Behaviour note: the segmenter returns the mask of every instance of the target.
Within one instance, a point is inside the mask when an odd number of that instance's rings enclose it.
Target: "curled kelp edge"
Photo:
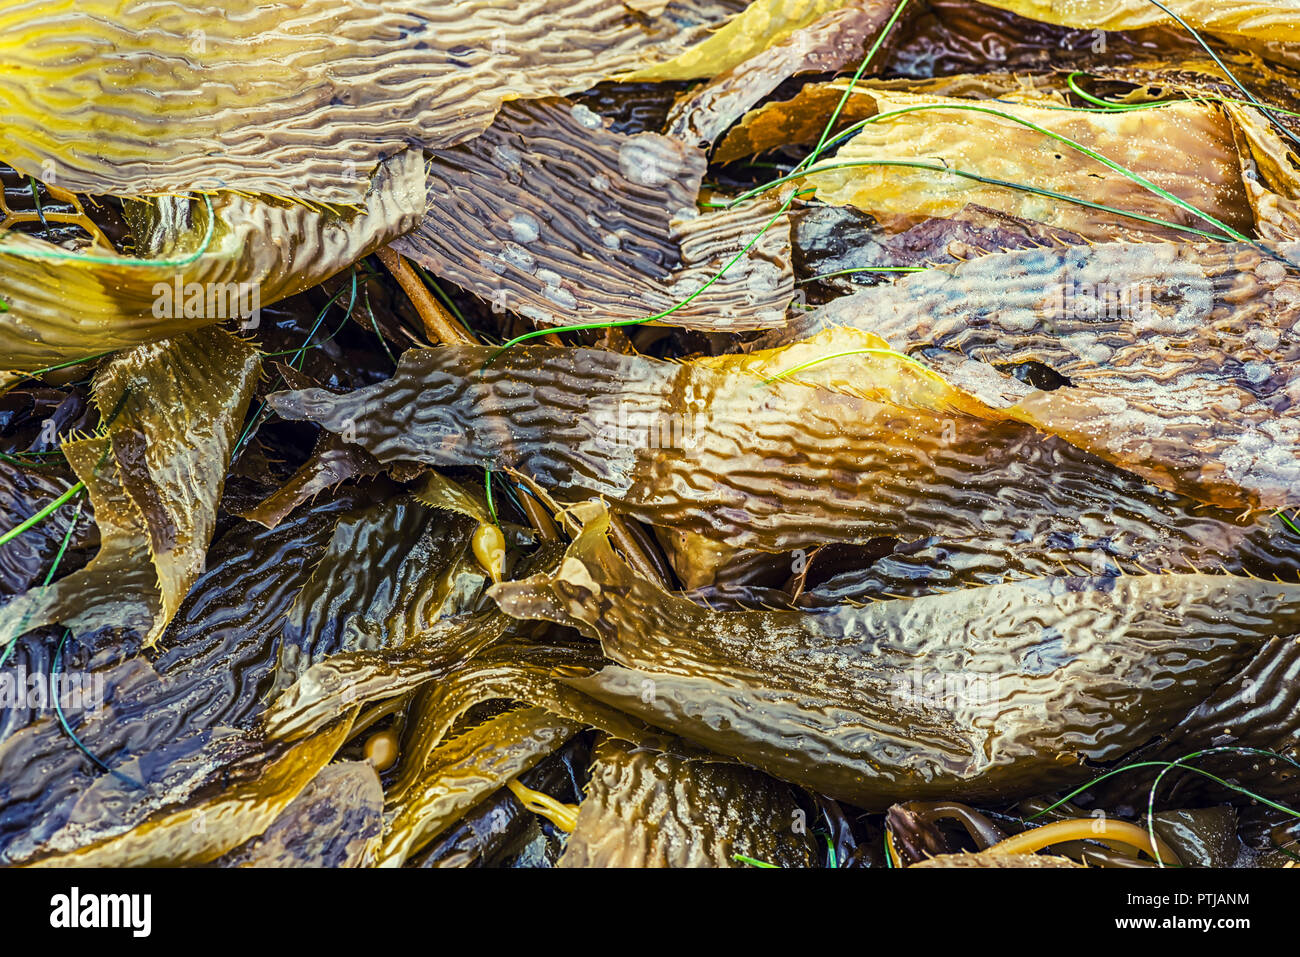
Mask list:
[[[84,359],[231,320],[246,334],[259,328],[261,308],[321,282],[416,226],[424,209],[423,161],[418,151],[405,150],[385,162],[368,184],[360,208],[338,210],[228,192],[196,200],[170,196],[130,206],[141,257],[77,254],[39,239],[11,233],[0,242],[0,297],[9,307],[0,314],[0,352],[10,370],[38,370],[63,361]]]

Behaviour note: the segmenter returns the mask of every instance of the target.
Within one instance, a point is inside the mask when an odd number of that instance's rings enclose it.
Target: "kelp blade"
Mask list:
[[[619,664],[592,677],[571,679],[572,685],[695,742],[822,793],[869,808],[903,798],[970,796],[1003,798],[1040,793],[1087,775],[1080,761],[1114,759],[1176,721],[1276,630],[1293,628],[1300,612],[1300,587],[1226,576],[1174,575],[1044,579],[840,608],[830,613],[710,611],[635,576],[608,546],[604,508],[593,504],[577,509],[587,522],[556,577],[540,576],[496,586],[491,593],[509,614],[564,623],[600,640],[605,654]]]

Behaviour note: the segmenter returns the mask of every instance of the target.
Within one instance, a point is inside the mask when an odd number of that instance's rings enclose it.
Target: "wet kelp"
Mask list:
[[[7,305],[0,328],[0,348],[5,369],[35,370],[67,360],[79,360],[234,319],[244,332],[258,327],[261,307],[314,285],[414,227],[425,205],[421,156],[407,150],[382,164],[356,207],[338,210],[233,193],[198,199],[172,197],[134,202],[126,207],[136,235],[136,256],[92,248],[74,253],[39,238],[8,233],[0,243],[0,296]]]
[[[495,359],[491,347],[444,347],[406,353],[392,380],[340,396],[319,390],[273,394],[269,402],[283,417],[311,419],[335,431],[346,430],[379,461],[416,460],[435,465],[520,469],[562,498],[601,494],[639,520],[739,546],[779,552],[829,542],[868,543],[881,536],[952,543],[977,540],[985,550],[1000,552],[999,568],[1034,575],[1060,569],[1059,562],[1088,567],[1100,558],[1170,568],[1240,567],[1256,547],[1271,555],[1251,571],[1289,565],[1277,529],[1197,510],[1193,502],[1163,493],[1086,453],[1018,423],[890,350],[875,336],[840,336],[761,353],[673,363],[597,350],[522,345]],[[828,355],[843,359],[799,369]]]
[[[632,749],[611,740],[595,750],[592,776],[564,855],[557,864],[561,867],[656,867],[729,866],[737,856],[785,867],[809,866],[812,858],[809,842],[796,826],[800,813],[789,788],[749,768],[731,763],[683,759],[667,754]]]
[[[107,627],[131,627],[144,633],[147,645],[155,643],[203,568],[230,452],[248,403],[260,360],[255,348],[223,331],[208,330],[120,354],[100,369],[92,390],[104,424],[97,434],[65,441],[61,450],[89,495],[100,531],[100,550],[86,568],[56,583],[23,594],[0,609],[0,643],[6,644],[31,627],[57,622],[85,630]]]
[[[868,808],[884,796],[1009,795],[1028,777],[1044,785],[1081,758],[1104,760],[1130,749],[1215,685],[1271,632],[1292,626],[1300,587],[1219,576],[1150,575],[1120,578],[1039,580],[845,608],[829,614],[714,612],[666,594],[632,575],[605,543],[603,514],[592,514],[555,578],[531,578],[495,587],[492,595],[511,614],[567,623],[601,640],[604,653],[619,664],[574,685],[701,743],[824,793]],[[938,674],[938,687],[964,689],[932,700],[918,676]]]
[[[1086,247],[1024,251],[980,258],[945,271],[928,272],[840,299],[804,320],[799,333],[841,324],[866,326],[902,352],[916,352],[944,365],[951,379],[1017,418],[1111,460],[1166,487],[1218,505],[1274,508],[1293,504],[1297,460],[1288,392],[1300,284],[1290,264],[1300,253],[1296,243],[1263,248],[1246,244],[1100,244]],[[1038,390],[1015,376],[1015,369],[1030,365],[1050,370],[1064,386]]]
[[[161,13],[109,3],[12,8],[3,26],[12,64],[0,89],[9,116],[2,153],[16,168],[78,192],[144,195],[176,191],[229,189],[322,203],[357,204],[378,161],[409,146],[443,147],[480,134],[505,99],[577,92],[604,78],[669,57],[700,39],[729,12],[727,4],[707,1],[664,4],[649,20],[629,17],[622,0],[536,0],[504,7],[486,0],[448,5],[337,4],[323,0],[270,8],[248,1],[215,8],[175,3]],[[115,58],[132,64],[106,94],[102,80]],[[94,107],[71,112],[62,106],[72,96]],[[168,110],[152,107],[163,96]]]
[[[1218,108],[1192,103],[1171,104],[1152,111],[1091,112],[1012,103],[976,104],[953,98],[871,90],[874,112],[857,133],[808,178],[826,203],[851,204],[872,214],[916,217],[949,215],[970,202],[1075,231],[1093,239],[1125,237],[1171,238],[1177,227],[1204,228],[1206,220],[1185,209],[1170,210],[1167,200],[1127,174],[1100,167],[1090,153],[1098,154],[1237,231],[1247,225],[1231,127]],[[952,170],[973,171],[986,179],[1016,183],[1085,202],[1063,202],[1053,196],[963,178]],[[1162,160],[1171,152],[1189,157],[1171,172]],[[1087,148],[1090,154],[1041,133],[1043,129]],[[1170,224],[1161,226],[1148,222],[1159,215]],[[1098,209],[1098,205],[1121,209],[1120,214]]]
[[[1300,853],[1297,688],[1300,610],[1292,345],[1300,269],[1300,131],[1294,10],[1280,4],[909,0],[550,0],[300,3],[281,8],[11,4],[0,96],[12,118],[0,139],[0,864],[243,867],[1282,867]]]
[[[496,311],[516,313],[541,325],[564,325],[576,319],[637,319],[671,310],[674,325],[730,331],[781,326],[793,291],[788,235],[779,204],[764,200],[731,209],[699,213],[695,206],[707,162],[702,151],[652,132],[625,136],[605,129],[604,121],[588,107],[554,99],[506,106],[488,131],[463,146],[433,152],[428,166],[429,209],[421,226],[394,246],[413,260],[490,302]],[[710,282],[727,260],[744,250],[745,258],[717,281]]]

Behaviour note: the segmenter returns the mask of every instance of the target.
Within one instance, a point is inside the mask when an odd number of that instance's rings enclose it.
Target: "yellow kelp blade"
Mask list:
[[[139,195],[226,189],[334,203],[360,203],[367,179],[380,160],[410,145],[437,149],[480,134],[504,100],[578,92],[615,73],[673,56],[731,11],[719,0],[684,0],[649,18],[632,17],[622,0],[524,0],[503,6],[498,0],[418,0],[414,3],[305,0],[269,5],[253,0],[222,3],[123,4],[118,0],[7,2],[0,6],[0,111],[7,119],[0,133],[0,158],[28,174],[75,192]]]
[[[1007,417],[975,396],[955,386],[923,363],[893,349],[879,335],[848,326],[834,326],[787,345],[748,353],[696,358],[693,362],[697,367],[722,373],[751,374],[760,377],[760,384],[769,387],[782,380],[880,402],[938,413],[956,413],[994,420]]]
[[[885,26],[893,24],[891,16],[899,10],[900,0],[857,0],[834,9],[762,50],[742,63],[720,73],[675,104],[664,127],[668,134],[684,142],[711,143],[751,107],[767,96],[789,77],[803,73],[826,73],[855,68],[863,59],[864,52]]]
[[[248,331],[256,328],[260,308],[315,285],[417,225],[423,212],[425,197],[422,160],[419,152],[406,150],[382,164],[360,209],[336,212],[289,202],[224,193],[202,200],[165,199],[128,206],[145,258],[75,253],[16,232],[0,237],[0,297],[9,307],[0,314],[0,367],[27,371],[133,346],[233,319]]]
[[[911,867],[932,868],[1077,868],[1086,867],[1063,856],[1042,854],[991,854],[987,852],[963,853],[937,855],[911,865]]]
[[[29,590],[0,609],[0,646],[45,623],[60,622],[81,633],[109,626],[135,629],[149,645],[156,642],[203,569],[231,449],[255,385],[260,360],[254,347],[218,329],[207,329],[119,355],[99,370],[93,392],[105,424],[103,433],[63,443],[64,454],[89,494],[100,531],[101,549],[86,567],[46,587]]]
[[[756,0],[717,31],[666,62],[641,69],[626,79],[633,80],[683,80],[711,77],[733,68],[829,13],[848,7],[861,5],[862,0]]]
[[[744,867],[738,856],[781,867],[810,867],[812,858],[809,838],[796,826],[800,813],[790,787],[756,770],[729,762],[692,759],[630,747],[626,742],[606,740],[595,751],[591,778],[560,867]]]
[[[840,110],[836,123],[830,128],[834,134],[877,113],[876,101],[865,91],[871,87],[869,81],[860,80],[848,97],[849,80],[805,85],[790,100],[768,102],[745,114],[739,123],[734,125],[718,145],[713,155],[714,162],[726,163],[786,145],[816,145],[835,111]]]
[[[582,729],[581,723],[553,714],[540,707],[526,707],[497,716],[444,743],[430,754],[417,787],[396,804],[378,854],[379,867],[399,867],[412,855],[481,800],[558,749],[567,740]]]
[[[1005,73],[961,74],[923,79],[878,79],[863,77],[854,82],[847,77],[823,83],[807,83],[790,99],[769,101],[745,114],[720,142],[712,157],[715,162],[725,163],[771,149],[791,145],[816,146],[835,112],[839,111],[831,130],[833,135],[875,114],[878,106],[872,94],[895,92],[976,100],[1037,103],[1047,106],[1065,106],[1064,96],[1056,87],[1064,87],[1064,82],[1053,76],[1027,76]]]
[[[1163,4],[1195,30],[1211,32],[1284,62],[1297,63],[1300,59],[1295,52],[1300,41],[1300,17],[1294,4],[1285,0],[1262,2],[1255,0],[1169,0]],[[1133,30],[1152,26],[1178,27],[1175,20],[1149,0],[982,0],[987,4],[1028,18],[1075,29],[1096,29],[1108,31]]]
[[[817,165],[828,169],[807,178],[823,202],[854,206],[875,216],[946,217],[973,203],[1077,232],[1094,239],[1131,237],[1178,238],[1187,234],[1178,228],[1207,230],[1224,239],[1223,229],[1070,145],[1026,125],[1023,121],[1076,142],[1237,231],[1249,230],[1251,224],[1230,124],[1217,106],[1183,101],[1153,110],[1108,112],[1050,109],[1018,103],[993,103],[913,94],[872,91],[879,114],[832,157]],[[1123,211],[1113,212],[1068,202],[1043,190]],[[974,180],[954,173],[954,169],[1041,192]],[[1124,214],[1137,214],[1169,224],[1154,223]],[[1177,170],[1170,167],[1169,156],[1181,157]]]

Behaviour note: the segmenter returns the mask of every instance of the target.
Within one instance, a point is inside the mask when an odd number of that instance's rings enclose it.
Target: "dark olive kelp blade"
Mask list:
[[[383,792],[374,769],[366,762],[344,762],[330,765],[323,769],[261,835],[218,859],[217,864],[224,867],[361,867],[373,864],[382,828]]]
[[[500,614],[489,612],[448,619],[429,629],[408,647],[378,651],[346,651],[335,653],[305,669],[295,682],[278,694],[265,715],[266,733],[273,739],[293,740],[321,729],[342,709],[409,693],[467,663],[477,652],[503,638],[510,621]]]
[[[286,689],[313,664],[339,652],[405,647],[445,615],[469,610],[488,577],[467,556],[474,523],[466,517],[430,507],[406,494],[339,519],[328,547],[289,612],[275,685]]]
[[[98,867],[111,866],[169,866],[206,863],[264,831],[333,757],[350,723],[345,717],[325,733],[290,746],[254,754],[238,765],[227,767],[204,783],[209,791],[222,782],[228,785],[209,798],[199,790],[191,804],[166,807],[126,832],[62,854],[41,857],[34,862],[42,866]],[[73,829],[76,839],[86,839],[83,827]]]
[[[1165,734],[1129,759],[1134,762],[1187,760],[1189,764],[1214,773],[1267,798],[1293,805],[1300,799],[1300,769],[1285,760],[1300,761],[1300,640],[1291,635],[1271,639],[1239,670]],[[1162,778],[1161,791],[1186,802],[1233,800],[1243,804],[1249,800],[1198,774],[1174,771]],[[1161,766],[1129,771],[1100,783],[1090,797],[1097,801],[1112,803],[1145,801]],[[1206,757],[1190,757],[1206,751]],[[1257,748],[1274,754],[1260,754]]]
[[[208,565],[164,635],[152,666],[141,656],[113,665],[123,653],[130,654],[139,642],[117,642],[112,631],[95,633],[90,652],[69,639],[62,659],[63,684],[76,692],[63,702],[63,714],[80,741],[111,770],[145,786],[141,789],[103,770],[76,748],[45,703],[13,711],[31,716],[25,730],[7,734],[0,747],[7,796],[0,817],[0,851],[7,860],[25,860],[45,849],[71,853],[141,823],[181,800],[193,807],[214,781],[257,780],[275,755],[301,752],[274,744],[268,750],[261,742],[260,713],[266,705],[284,616],[309,573],[306,564],[323,551],[339,515],[368,502],[364,493],[349,492],[298,513],[274,530],[245,525],[223,536],[208,554]],[[39,678],[51,675],[49,656],[59,644],[59,633],[34,632],[27,645],[43,636],[49,650],[43,659],[18,653],[0,677],[0,695],[11,702],[25,673]],[[204,814],[171,835],[177,842],[152,860],[173,863],[214,852],[203,836],[192,846],[181,839]],[[246,841],[271,819],[258,815],[231,829],[221,843]],[[350,708],[341,702],[315,727],[324,728]]]
[[[809,288],[848,295],[866,285],[877,285],[899,278],[898,269],[913,271],[937,265],[952,264],[981,256],[1010,250],[1086,243],[1083,237],[1067,230],[1059,230],[972,204],[946,218],[926,220],[902,232],[888,232],[870,217],[849,207],[811,207],[791,217],[796,273],[804,284],[817,283]],[[802,317],[796,317],[794,325],[803,326]]]
[[[26,534],[13,539],[0,550],[0,593],[5,599],[25,591],[37,582],[42,569],[47,567],[57,553],[64,537],[75,523],[74,533],[80,545],[93,544],[93,519],[87,506],[78,514],[78,502],[68,501]],[[0,528],[12,529],[36,515],[66,494],[76,481],[66,469],[52,472],[32,470],[0,460]]]
[[[546,710],[553,716],[597,728],[620,739],[642,746],[691,754],[698,750],[645,725],[641,720],[578,691],[568,684],[569,679],[594,673],[605,663],[597,649],[588,643],[563,645],[500,643],[474,656],[468,663],[430,683],[426,683],[411,710],[400,763],[391,773],[387,793],[390,801],[405,801],[409,792],[430,776],[426,765],[470,709],[493,700],[521,701]]]
[[[74,747],[52,714],[0,742],[0,766],[6,786],[6,800],[0,816],[0,859],[7,863],[79,865],[173,865],[208,861],[260,834],[333,756],[351,723],[346,714],[318,735],[289,744],[264,744],[257,736],[223,725],[182,727],[188,710],[183,683],[161,678],[142,658],[82,674],[82,706],[66,714],[79,727],[79,737],[113,773],[89,772],[90,760]]]
[[[241,517],[274,528],[302,504],[350,479],[373,476],[383,470],[374,459],[358,447],[346,443],[332,433],[323,433],[311,458],[305,463],[279,488],[256,505],[239,513]]]

